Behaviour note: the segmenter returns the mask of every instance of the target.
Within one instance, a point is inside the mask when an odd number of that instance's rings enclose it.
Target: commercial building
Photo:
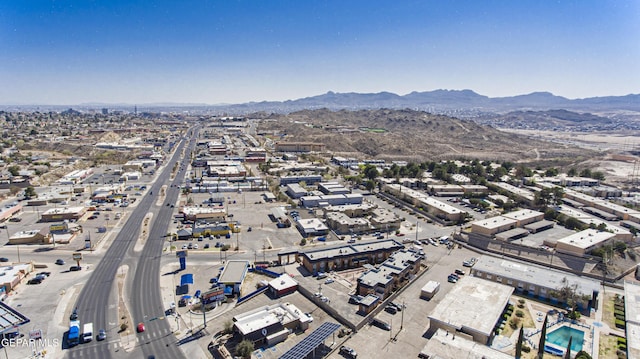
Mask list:
[[[572,234],[557,241],[555,248],[557,252],[571,254],[577,256],[583,256],[588,253],[597,248],[604,246],[615,238],[617,234],[606,231],[601,231],[590,228],[579,232]]]
[[[205,219],[209,219],[217,221],[223,221],[226,217],[227,213],[225,208],[221,207],[202,207],[188,206],[181,209],[185,220],[193,221],[198,220]]]
[[[494,335],[494,330],[514,290],[513,288],[505,285],[469,276],[465,276],[459,280],[453,288],[428,316],[430,323],[430,332],[435,332],[439,329],[447,332],[451,335],[459,336],[485,345],[490,343]]]
[[[316,218],[310,218],[308,219],[300,219],[296,222],[296,226],[298,230],[299,230],[303,237],[316,236],[323,236],[329,233],[329,229],[320,219]]]
[[[16,288],[16,286],[20,284],[24,278],[34,270],[34,267],[32,263],[22,263],[9,266],[0,266],[0,278],[2,278],[0,285],[3,289],[1,294],[5,295],[9,293]]]
[[[234,330],[241,338],[241,340],[249,340],[256,346],[272,346],[287,339],[290,333],[300,330],[307,330],[312,319],[294,305],[289,303],[277,303],[277,304],[261,307],[233,317],[233,326]]]
[[[225,286],[225,295],[231,295],[236,294],[239,296],[241,295],[240,290],[249,268],[249,261],[241,260],[231,260],[227,261],[218,279],[218,283]]]
[[[296,260],[300,262],[307,270],[315,275],[319,272],[334,270],[342,270],[352,268],[360,267],[366,264],[376,264],[384,262],[393,252],[405,248],[402,244],[392,239],[386,239],[359,244],[344,244],[312,249],[300,252],[296,256]]]
[[[325,207],[329,206],[346,205],[361,204],[363,201],[363,196],[360,194],[341,194],[337,195],[305,196],[300,198],[300,205],[305,208]]]
[[[275,297],[281,297],[288,294],[292,293],[296,291],[298,287],[298,282],[289,275],[287,274],[282,274],[282,275],[270,281],[268,285],[271,293]]]
[[[299,153],[316,152],[320,152],[324,151],[325,145],[321,143],[303,142],[275,142],[275,152],[288,152]]]
[[[556,293],[562,288],[566,286],[574,288],[578,299],[578,308],[583,309],[589,309],[595,305],[599,291],[599,285],[598,281],[577,276],[570,273],[551,269],[529,263],[524,263],[488,256],[481,256],[471,270],[473,276],[513,287],[517,293],[536,297],[542,300],[550,300],[552,304],[561,304],[560,299],[556,297]]]
[[[86,207],[69,207],[67,208],[56,208],[50,209],[42,213],[40,221],[44,222],[58,222],[66,220],[79,220],[86,212]]]
[[[47,232],[45,228],[41,230],[25,230],[14,233],[9,238],[8,244],[14,245],[23,244],[45,244],[50,243],[50,237]]]
[[[280,179],[280,185],[283,186],[288,184],[304,182],[307,184],[313,184],[318,183],[322,181],[322,176],[320,175],[300,175],[298,176],[281,176]]]

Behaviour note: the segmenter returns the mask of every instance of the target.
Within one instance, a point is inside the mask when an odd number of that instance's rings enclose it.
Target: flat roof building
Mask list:
[[[225,285],[225,295],[230,290],[232,294],[236,294],[241,295],[240,291],[242,283],[245,278],[249,268],[249,261],[241,260],[231,260],[227,261],[218,279],[218,283]]]
[[[86,207],[69,207],[67,208],[56,208],[50,209],[41,214],[41,222],[59,222],[65,220],[77,220],[81,218],[86,212]]]
[[[394,252],[405,247],[402,244],[392,239],[386,239],[358,244],[343,244],[312,249],[301,252],[296,255],[297,260],[301,260],[304,267],[310,272],[314,274],[332,270],[341,270],[359,267],[365,264],[376,264],[384,261]]]
[[[288,337],[289,333],[298,329],[305,330],[308,328],[311,319],[298,308],[294,305],[289,303],[279,303],[262,307],[237,315],[233,317],[234,327],[234,331],[240,335],[243,340],[249,340],[256,345],[261,345],[265,344],[271,346],[284,340]]]
[[[428,317],[430,322],[430,331],[441,329],[455,335],[461,335],[478,343],[489,344],[493,337],[495,328],[502,313],[507,305],[514,290],[513,287],[473,277],[465,276],[460,280],[440,303],[436,307]]]
[[[529,263],[523,263],[485,255],[480,257],[471,270],[473,276],[500,283],[513,287],[517,293],[529,295],[544,300],[550,299],[552,304],[560,304],[559,298],[554,297],[554,293],[565,286],[575,287],[576,294],[589,299],[577,302],[580,309],[589,308],[596,302],[599,291],[599,282],[594,280],[578,276],[570,273],[547,268]]]
[[[629,358],[640,358],[640,286],[637,282],[625,281],[624,284],[625,316],[626,321],[627,347]]]
[[[595,249],[603,246],[616,237],[617,234],[606,231],[600,231],[590,228],[579,232],[572,234],[557,241],[555,248],[557,252],[571,254],[577,256],[583,256]]]

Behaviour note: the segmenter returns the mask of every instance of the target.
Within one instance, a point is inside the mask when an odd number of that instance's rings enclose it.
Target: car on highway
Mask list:
[[[96,337],[97,340],[100,341],[105,340],[107,336],[106,333],[107,332],[103,329],[100,329],[98,335]]]
[[[145,331],[145,327],[144,323],[140,322],[140,324],[139,322],[136,328],[137,333],[141,333]]]
[[[66,262],[62,259],[56,259],[55,264],[58,265],[64,265],[65,263]]]
[[[347,358],[352,359],[356,359],[357,357],[357,353],[353,348],[346,346],[341,346],[339,352],[341,355]]]
[[[0,260],[0,262],[8,262],[9,260],[9,259],[5,257],[1,257]]]

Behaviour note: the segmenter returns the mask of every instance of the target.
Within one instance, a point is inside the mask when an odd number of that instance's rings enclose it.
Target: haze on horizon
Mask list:
[[[546,91],[569,98],[622,95],[640,92],[640,2],[633,0],[540,1],[536,0],[510,1],[301,1],[129,1],[121,0],[71,1],[71,0],[0,1],[0,104],[154,103],[234,103],[293,99],[333,92],[393,92],[402,95],[410,92],[440,89],[469,89],[486,96],[499,97]]]

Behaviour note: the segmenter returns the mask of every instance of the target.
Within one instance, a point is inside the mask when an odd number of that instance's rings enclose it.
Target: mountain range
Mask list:
[[[613,96],[578,99],[570,99],[547,92],[536,92],[524,95],[492,98],[479,94],[471,90],[436,90],[424,92],[414,92],[404,95],[400,95],[390,92],[368,93],[343,93],[329,92],[316,96],[284,101],[258,102],[252,102],[236,105],[215,106],[229,112],[255,112],[259,111],[284,113],[308,109],[328,108],[332,110],[349,109],[353,110],[382,108],[397,109],[407,108],[438,113],[446,113],[451,111],[484,112],[502,113],[519,110],[538,110],[561,109],[592,112],[621,110],[640,111],[640,94],[632,94],[624,96]]]

